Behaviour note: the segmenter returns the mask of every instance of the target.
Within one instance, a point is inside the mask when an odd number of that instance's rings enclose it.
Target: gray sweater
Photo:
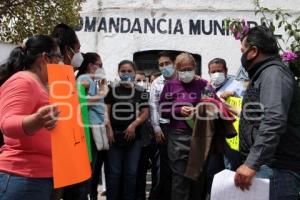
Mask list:
[[[245,158],[245,164],[250,167],[256,170],[262,165],[269,165],[273,167],[292,170],[300,170],[300,90],[296,83],[294,77],[288,68],[276,57],[269,57],[257,64],[248,71],[251,82],[245,93],[243,103],[243,107],[240,124],[240,149],[241,153]]]

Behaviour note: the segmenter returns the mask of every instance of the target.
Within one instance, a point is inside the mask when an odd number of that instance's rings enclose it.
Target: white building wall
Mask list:
[[[114,79],[117,75],[117,63],[124,59],[133,59],[133,53],[140,51],[164,49],[175,50],[181,50],[202,55],[202,71],[203,77],[208,78],[207,67],[207,63],[212,59],[216,57],[222,57],[227,61],[230,74],[234,74],[240,65],[240,42],[234,39],[231,35],[227,36],[219,35],[203,35],[205,34],[197,35],[189,34],[189,20],[204,20],[208,24],[210,20],[218,20],[219,22],[228,17],[236,17],[258,22],[260,18],[254,15],[252,0],[121,0],[105,0],[101,1],[97,0],[89,0],[85,3],[81,15],[83,19],[83,27],[77,33],[81,42],[83,52],[91,51],[95,51],[99,53],[103,59],[104,66],[110,79]],[[110,16],[114,19],[121,18],[128,18],[133,24],[135,18],[139,18],[141,22],[145,19],[171,19],[173,29],[178,19],[182,22],[184,33],[170,34],[162,34],[157,31],[155,33],[147,32],[119,33],[112,31],[97,31],[101,18],[108,19]],[[277,8],[288,9],[290,13],[300,15],[300,6],[295,6],[300,4],[300,0],[263,0],[261,5],[271,8]],[[94,16],[96,20],[95,30],[85,29],[86,21],[87,16],[91,22]],[[161,27],[168,30],[168,22]]]

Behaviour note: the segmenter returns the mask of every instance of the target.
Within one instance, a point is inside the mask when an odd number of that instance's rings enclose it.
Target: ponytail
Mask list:
[[[45,35],[35,35],[37,36],[30,37],[26,42],[25,47],[18,47],[14,48],[10,54],[10,55],[5,64],[0,65],[0,86],[8,79],[14,74],[20,71],[27,70],[31,68],[33,63],[34,63],[41,53],[45,52],[49,54],[50,54],[56,50],[57,46],[56,42],[50,37]]]

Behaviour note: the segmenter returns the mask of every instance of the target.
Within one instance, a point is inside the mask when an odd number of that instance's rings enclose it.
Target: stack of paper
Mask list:
[[[269,200],[269,179],[267,179],[253,178],[252,183],[250,190],[245,190],[243,191],[239,188],[235,186],[234,181],[235,172],[228,170],[223,170],[223,171],[215,175],[213,182],[211,196],[211,200]]]

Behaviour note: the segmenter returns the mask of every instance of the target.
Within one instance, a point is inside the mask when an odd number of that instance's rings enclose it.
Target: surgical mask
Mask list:
[[[130,82],[134,81],[135,76],[133,74],[129,73],[123,73],[125,74],[120,74],[120,77],[121,81],[126,81]]]
[[[161,72],[164,77],[169,78],[173,75],[175,70],[174,71],[174,66],[172,65],[168,65],[164,67],[159,67],[159,68]]]
[[[142,81],[138,82],[135,84],[137,85],[143,88],[143,89],[147,89],[147,83]]]
[[[178,74],[179,80],[185,83],[189,83],[190,82],[194,79],[195,73],[195,71],[193,70],[191,71],[181,71],[183,72],[179,71]]]
[[[214,72],[216,73],[212,73],[211,76],[211,84],[216,88],[223,84],[226,78],[225,77],[225,73],[223,72]]]
[[[74,54],[71,60],[71,64],[74,68],[75,67],[79,68],[81,65],[84,59],[81,52],[74,53],[76,52],[71,48],[70,48],[71,50]]]
[[[95,72],[94,78],[95,77],[94,79],[97,80],[102,80],[106,78],[105,76],[105,72],[103,68],[98,68]]]

